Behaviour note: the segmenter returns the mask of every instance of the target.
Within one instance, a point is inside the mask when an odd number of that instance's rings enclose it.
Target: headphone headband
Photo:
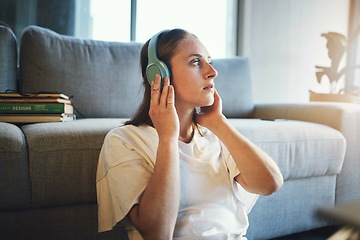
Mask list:
[[[148,47],[148,56],[149,62],[152,62],[159,61],[159,60],[157,56],[157,43],[158,37],[160,34],[160,32],[159,32],[150,39]]]

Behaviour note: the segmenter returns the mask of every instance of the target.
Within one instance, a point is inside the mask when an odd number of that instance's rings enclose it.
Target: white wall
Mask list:
[[[309,98],[308,89],[318,90],[315,74],[315,65],[330,66],[330,60],[327,55],[326,40],[321,34],[330,31],[337,32],[347,35],[349,14],[349,0],[244,0],[244,23],[240,51],[242,55],[249,57],[252,70],[253,92],[255,102],[307,102]]]

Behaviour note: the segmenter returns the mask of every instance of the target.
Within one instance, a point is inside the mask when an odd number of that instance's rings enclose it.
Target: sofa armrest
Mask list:
[[[343,132],[353,132],[355,127],[360,123],[360,105],[347,103],[314,102],[308,103],[301,103],[279,104],[276,103],[272,104],[256,104],[254,110],[254,118],[267,119],[267,120],[282,119],[296,120],[317,123],[329,126]]]
[[[279,104],[259,104],[255,105],[254,114],[254,118],[266,119],[270,120],[279,119],[297,120],[317,123],[329,126],[341,132],[346,139],[347,147],[343,167],[337,179],[336,194],[336,202],[360,201],[360,171],[360,105],[356,104],[346,103],[314,102],[309,103]]]

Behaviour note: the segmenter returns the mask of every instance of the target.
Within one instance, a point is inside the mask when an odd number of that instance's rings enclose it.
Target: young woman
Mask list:
[[[123,126],[110,131],[106,137],[100,155],[97,176],[97,191],[99,211],[99,231],[109,230],[122,219],[126,225],[130,239],[243,239],[248,226],[247,214],[257,199],[258,195],[269,195],[281,187],[283,182],[282,176],[277,166],[269,156],[234,129],[222,113],[222,101],[215,88],[217,72],[211,64],[211,57],[207,50],[197,37],[180,28],[162,32],[157,36],[156,49],[157,57],[167,65],[170,77],[165,77],[162,82],[160,75],[156,74],[156,80],[149,83],[146,75],[149,41],[144,45],[141,54],[141,62],[145,91],[143,101],[135,116]]]

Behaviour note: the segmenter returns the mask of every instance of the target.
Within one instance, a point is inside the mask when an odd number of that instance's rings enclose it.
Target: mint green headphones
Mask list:
[[[159,32],[151,38],[148,47],[148,64],[146,70],[146,76],[148,81],[150,85],[155,80],[156,76],[158,73],[161,77],[161,86],[163,86],[163,81],[165,77],[170,77],[170,73],[169,69],[165,63],[158,58],[157,53],[157,39],[161,32]]]

